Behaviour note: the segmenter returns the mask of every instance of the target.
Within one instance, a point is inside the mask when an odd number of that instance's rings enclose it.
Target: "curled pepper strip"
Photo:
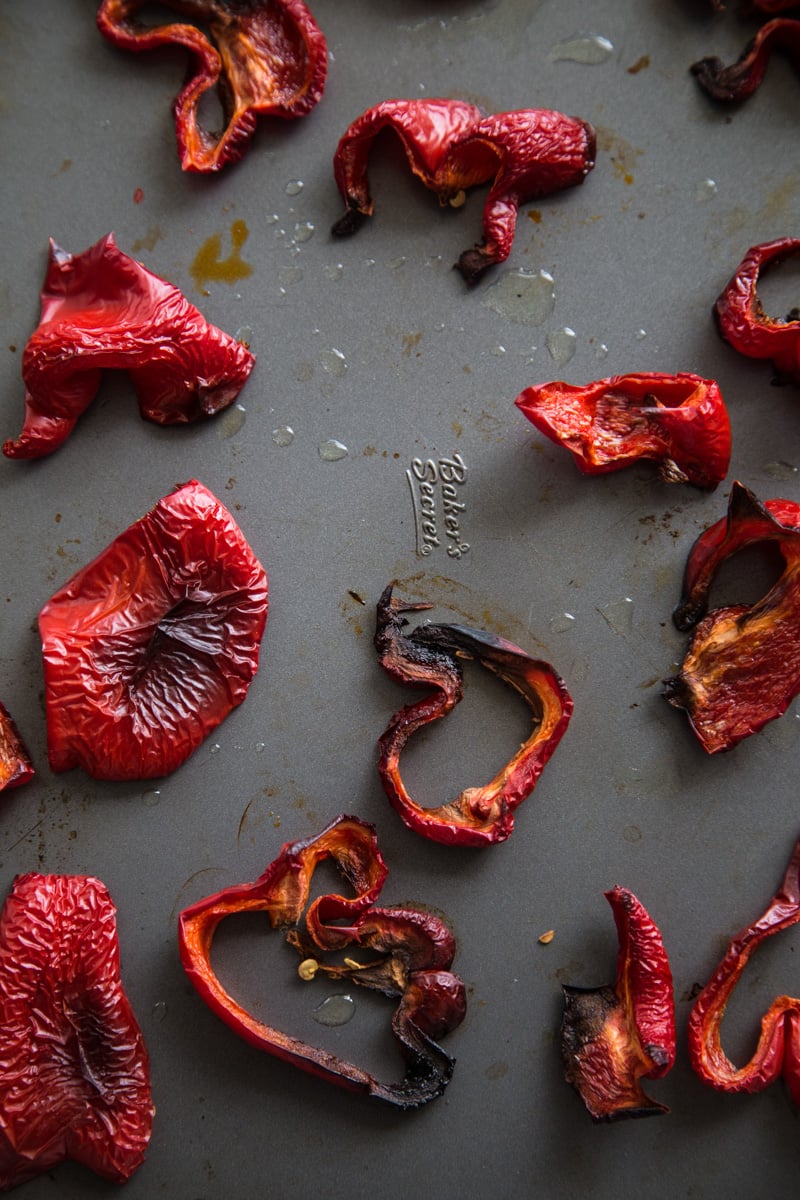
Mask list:
[[[121,982],[115,908],[104,885],[93,877],[27,874],[18,876],[0,914],[0,1187],[7,1189],[50,1169],[67,1158],[78,1161],[107,1179],[122,1183],[140,1166],[149,1141],[154,1111],[150,1089],[148,1056],[142,1035]]]
[[[619,937],[616,985],[589,989],[562,985],[565,1006],[561,1030],[561,1048],[567,1081],[576,1089],[595,1122],[665,1114],[670,1109],[646,1095],[639,1080],[663,1077],[674,1064],[676,1039],[672,975],[660,931],[633,892],[618,886],[604,893],[612,909]]]
[[[422,910],[374,907],[388,873],[371,825],[342,814],[315,838],[285,844],[278,856],[255,882],[229,888],[188,907],[179,917],[179,947],[184,970],[204,1001],[228,1026],[252,1045],[328,1081],[405,1109],[417,1107],[441,1095],[451,1079],[454,1063],[435,1041],[458,1025],[466,1013],[466,994],[462,981],[449,971],[456,948],[451,933],[440,919]],[[391,1026],[406,1065],[403,1081],[387,1084],[334,1054],[313,1047],[251,1016],[222,986],[211,965],[211,944],[220,921],[234,913],[264,911],[274,929],[287,929],[286,940],[300,952],[307,979],[318,971],[399,998]],[[307,910],[304,930],[297,927],[308,901],[311,878],[318,863],[330,857],[356,894],[352,898],[332,893],[317,898]],[[364,964],[347,958],[342,966],[319,962],[319,954],[352,946],[374,953]]]
[[[721,335],[739,352],[749,357],[771,359],[780,381],[785,380],[800,384],[800,313],[793,311],[783,321],[766,315],[757,292],[759,275],[766,266],[776,266],[800,250],[800,238],[784,237],[771,242],[755,245],[749,249],[715,304],[715,315]]]
[[[434,689],[422,699],[397,711],[379,740],[379,774],[387,797],[408,827],[431,840],[449,845],[480,847],[507,840],[513,830],[515,809],[531,794],[545,766],[567,728],[574,705],[563,681],[545,661],[533,659],[513,643],[483,631],[456,625],[424,625],[405,635],[405,613],[428,610],[429,604],[404,604],[393,596],[393,585],[388,585],[378,603],[375,642],[381,667],[397,682]],[[458,658],[473,658],[516,690],[534,713],[534,730],[513,757],[486,786],[466,788],[457,798],[436,808],[424,808],[411,798],[400,775],[399,759],[406,742],[416,730],[448,714],[462,698],[462,670]]]
[[[800,1107],[800,999],[782,995],[775,999],[761,1021],[761,1032],[755,1052],[746,1066],[737,1068],[722,1050],[720,1030],[727,1003],[752,954],[766,938],[797,923],[800,919],[800,839],[794,848],[781,884],[763,914],[753,923],[733,937],[720,964],[709,982],[698,995],[688,1022],[688,1046],[692,1067],[703,1081],[718,1090],[730,1093],[761,1091],[782,1076],[793,1102]]]
[[[699,536],[687,560],[682,599],[672,618],[679,629],[696,628],[678,675],[665,680],[663,694],[672,706],[685,710],[702,747],[710,754],[729,749],[780,715],[800,689],[800,504],[786,500],[760,501],[737,480],[732,487],[727,515]],[[776,543],[785,565],[781,576],[764,597],[752,606],[736,605],[718,608],[706,615],[710,587],[722,563],[745,546]]]
[[[39,458],[56,450],[65,442],[98,391],[103,368],[127,369],[136,392],[142,417],[162,425],[186,423],[214,415],[235,401],[256,361],[245,346],[206,321],[202,314],[171,284],[157,276],[118,248],[111,233],[88,249],[75,257],[50,241],[49,263],[41,296],[41,322],[28,341],[23,355],[22,374],[26,388],[24,424],[18,439],[5,441],[2,452],[10,458]]]
[[[758,88],[763,80],[772,51],[779,50],[785,51],[796,65],[800,65],[800,19],[776,18],[765,23],[747,45],[738,60],[727,67],[720,58],[713,56],[706,57],[693,64],[690,69],[702,88],[716,100],[730,102],[741,101],[751,96]],[[780,5],[766,11],[777,11]]]
[[[366,111],[350,125],[338,144],[334,158],[334,175],[347,209],[331,231],[339,237],[353,234],[374,210],[367,175],[367,161],[376,135],[390,127],[401,140],[412,172],[438,197],[440,205],[460,206],[465,189],[483,183],[492,182],[483,213],[483,242],[461,254],[456,266],[469,286],[475,284],[489,267],[506,260],[511,252],[519,206],[526,201],[581,183],[595,164],[595,130],[585,121],[549,110],[521,110],[485,116],[480,109],[455,99],[387,100]]]
[[[13,719],[4,705],[0,701],[0,791],[20,786],[29,781],[35,773],[29,754]]]
[[[691,374],[638,373],[607,378],[582,386],[555,381],[526,388],[514,402],[539,431],[570,452],[583,474],[596,475],[617,470],[643,458],[658,461],[661,477],[667,482],[688,482],[702,488],[713,488],[724,479],[730,462],[731,436],[729,416],[717,383]]]
[[[178,148],[182,170],[211,173],[239,160],[248,148],[260,115],[290,119],[305,116],[322,97],[327,76],[327,48],[325,38],[303,0],[254,0],[246,4],[232,0],[165,0],[166,7],[208,24],[210,37],[195,25],[181,23],[149,26],[136,19],[149,0],[103,0],[96,17],[99,31],[116,46],[133,51],[144,51],[166,45],[183,45],[191,54],[194,70],[174,103]],[[226,124],[222,134],[212,134],[200,124],[199,111],[202,96],[216,85]]]

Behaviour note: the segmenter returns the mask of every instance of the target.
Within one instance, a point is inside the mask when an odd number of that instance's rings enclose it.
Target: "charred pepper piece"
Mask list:
[[[646,1095],[639,1081],[663,1077],[674,1064],[676,1040],[672,975],[660,931],[633,892],[618,886],[605,893],[614,914],[619,940],[616,985],[589,989],[562,985],[565,1006],[561,1030],[561,1049],[567,1080],[577,1091],[595,1122],[665,1114],[670,1109]]]
[[[737,480],[732,486],[727,515],[699,536],[687,559],[682,600],[672,616],[679,630],[696,629],[678,675],[664,680],[664,695],[672,706],[685,710],[702,747],[711,754],[726,750],[781,715],[800,688],[800,504],[786,500],[761,501]],[[779,579],[756,604],[720,607],[706,614],[709,590],[722,563],[747,545],[775,544],[786,565]]]
[[[158,502],[153,509],[116,538],[98,557],[75,574],[44,606],[39,616],[44,662],[49,763],[55,772],[79,766],[99,779],[142,779],[164,775],[176,769],[245,696],[256,671],[268,605],[266,574],[230,513],[204,485],[192,480]]]
[[[22,375],[26,388],[24,425],[18,439],[5,441],[2,452],[10,458],[39,458],[60,448],[96,395],[104,368],[127,369],[137,395],[142,418],[164,425],[186,423],[214,415],[235,401],[256,361],[245,346],[206,321],[200,312],[173,286],[118,249],[112,233],[75,257],[51,241],[48,268],[41,297],[41,322],[28,341],[23,355]]]
[[[392,129],[401,140],[412,172],[438,197],[440,205],[460,206],[465,189],[483,183],[492,182],[483,213],[483,242],[463,253],[456,265],[467,283],[473,286],[491,265],[507,260],[511,250],[519,206],[525,202],[581,183],[595,164],[595,130],[585,121],[550,110],[520,110],[486,116],[476,107],[457,100],[435,99],[429,100],[387,100],[366,111],[350,125],[339,142],[334,157],[334,176],[347,208],[345,214],[333,227],[333,234],[344,237],[355,232],[374,209],[367,176],[367,161],[375,138],[384,128]]]
[[[762,25],[735,63],[726,66],[720,58],[714,56],[706,57],[693,64],[690,69],[703,89],[716,100],[730,102],[747,99],[758,89],[764,77],[770,57],[774,50],[781,50],[788,55],[795,64],[800,64],[800,19],[776,18]],[[779,5],[766,11],[778,11]]]
[[[689,1019],[688,1040],[690,1059],[693,1069],[703,1081],[718,1090],[730,1093],[761,1091],[782,1076],[794,1104],[800,1106],[800,999],[782,995],[775,999],[761,1020],[761,1031],[755,1053],[745,1066],[737,1068],[722,1050],[720,1029],[728,1001],[752,954],[766,938],[797,923],[800,918],[800,839],[794,848],[781,884],[762,915],[732,938],[725,955],[711,979],[698,996]]]
[[[122,1183],[141,1165],[150,1137],[153,1115],[147,1049],[121,981],[116,911],[105,886],[94,877],[26,874],[17,876],[0,915],[0,1043],[3,1049],[0,1065],[0,1187],[8,1189],[54,1167],[65,1159],[75,1159],[105,1178]]]
[[[688,482],[702,488],[713,488],[725,478],[730,461],[731,437],[729,417],[717,382],[691,374],[638,373],[611,377],[582,386],[555,381],[526,388],[514,403],[541,433],[568,449],[582,473],[593,475],[615,471],[641,459],[654,459],[665,482]]]
[[[138,20],[138,13],[147,6],[149,0],[103,0],[97,15],[97,27],[108,40],[124,50],[144,51],[166,45],[181,45],[189,51],[193,67],[173,106],[181,169],[193,172],[213,172],[239,160],[248,148],[260,115],[289,119],[305,116],[323,95],[327,72],[327,48],[325,38],[303,0],[165,0],[166,7],[208,26],[209,36],[195,24],[178,23],[149,26]],[[226,125],[222,133],[212,133],[201,126],[199,109],[203,95],[216,86]]]
[[[511,642],[484,631],[451,624],[419,626],[407,635],[405,613],[429,610],[429,604],[404,604],[393,596],[393,585],[387,586],[378,603],[375,642],[381,667],[399,683],[432,689],[424,698],[397,711],[379,740],[379,774],[387,797],[408,827],[431,840],[450,845],[479,847],[505,841],[513,830],[515,809],[531,794],[545,766],[566,731],[574,706],[565,684],[548,663],[532,658]],[[534,729],[518,751],[487,785],[465,789],[457,798],[436,808],[424,808],[411,798],[400,775],[399,759],[406,742],[416,730],[446,715],[461,699],[463,674],[459,659],[472,658],[510,685],[525,701],[534,715]]]
[[[4,705],[0,701],[0,791],[22,785],[30,780],[35,773],[29,754],[13,719]]]
[[[800,238],[787,237],[750,247],[730,281],[716,301],[715,314],[721,336],[737,350],[748,357],[770,359],[775,367],[778,382],[787,381],[800,384],[800,313],[794,309],[783,321],[766,315],[757,292],[759,276],[764,268],[777,265],[800,250]]]
[[[466,993],[462,981],[449,970],[455,951],[453,935],[437,916],[410,908],[379,908],[374,906],[388,873],[372,825],[342,814],[315,838],[285,844],[278,856],[255,882],[228,888],[189,907],[179,915],[179,941],[182,963],[191,982],[214,1013],[250,1044],[319,1077],[353,1091],[372,1096],[404,1109],[417,1107],[441,1095],[452,1077],[454,1062],[438,1045],[436,1040],[457,1026],[466,1014]],[[313,1047],[253,1017],[228,994],[214,972],[210,959],[213,937],[221,919],[242,912],[265,912],[273,929],[285,929],[287,942],[301,954],[300,975],[308,980],[318,973],[373,989],[398,1000],[391,1027],[405,1062],[405,1076],[399,1083],[385,1083],[337,1055]],[[307,910],[304,928],[300,923],[308,902],[311,879],[318,862],[331,859],[355,895],[329,894],[316,898]],[[325,963],[321,955],[351,947],[370,952],[363,962]]]

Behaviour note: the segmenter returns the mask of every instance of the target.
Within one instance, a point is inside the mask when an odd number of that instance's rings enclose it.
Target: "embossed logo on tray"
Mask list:
[[[466,507],[463,490],[468,474],[466,464],[462,456],[457,453],[449,457],[429,458],[414,458],[406,472],[413,505],[417,554],[426,558],[438,547],[445,546],[448,557],[459,559],[470,550],[469,543],[463,539],[462,526]]]

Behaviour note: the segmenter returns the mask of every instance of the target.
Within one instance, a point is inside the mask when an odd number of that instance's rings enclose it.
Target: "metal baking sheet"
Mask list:
[[[693,538],[724,511],[730,482],[737,477],[761,495],[800,499],[800,419],[796,389],[771,387],[768,364],[744,361],[716,337],[710,306],[749,245],[798,231],[797,77],[777,56],[758,94],[733,110],[710,104],[687,71],[705,53],[735,59],[755,26],[738,14],[678,0],[313,0],[331,55],[324,100],[301,122],[262,122],[247,158],[212,179],[180,174],[170,108],[186,66],[177,50],[126,56],[98,36],[91,0],[7,2],[0,13],[3,234],[0,240],[0,434],[16,436],[22,417],[21,351],[35,325],[49,237],[76,253],[113,229],[122,248],[183,289],[211,320],[233,334],[246,328],[259,362],[236,407],[208,423],[169,431],[141,421],[127,378],[111,374],[65,447],[39,463],[0,462],[0,690],[36,760],[35,782],[2,796],[0,885],[26,870],[97,874],[118,905],[124,979],[150,1048],[157,1115],[146,1163],[124,1188],[128,1200],[404,1196],[594,1197],[787,1195],[796,1177],[797,1120],[780,1085],[748,1098],[710,1092],[689,1070],[684,1037],[693,985],[709,976],[729,935],[763,910],[798,834],[799,707],[726,755],[706,758],[683,719],[659,694],[686,645],[669,620]],[[453,924],[470,1005],[465,1023],[444,1042],[458,1063],[445,1097],[407,1115],[330,1087],[244,1045],[206,1009],[185,979],[176,954],[176,913],[208,892],[258,876],[284,842],[316,833],[342,810],[374,822],[391,872],[381,900],[428,905]],[[260,671],[246,701],[181,769],[157,783],[110,784],[48,771],[36,613],[53,591],[179,481],[197,476],[230,507],[269,574],[271,605]],[[407,695],[379,671],[371,642],[375,600],[393,578],[404,596],[433,603],[431,615],[493,630],[554,663],[575,697],[574,721],[505,844],[480,852],[435,847],[405,829],[384,798],[375,772],[376,738]],[[375,217],[349,242],[328,234],[341,209],[330,165],[338,138],[355,115],[388,97],[465,97],[493,112],[538,105],[585,117],[598,127],[598,165],[582,187],[523,208],[510,260],[469,292],[451,265],[479,236],[483,188],[451,212],[409,176],[397,146],[385,139],[372,158]],[[559,376],[574,383],[632,370],[693,371],[720,381],[734,424],[729,480],[713,494],[663,483],[649,466],[587,480],[512,407],[523,386]],[[561,985],[612,982],[617,942],[603,891],[618,883],[633,889],[661,926],[675,975],[680,1051],[674,1071],[649,1089],[673,1111],[658,1119],[595,1127],[563,1078],[558,1049]],[[312,1012],[335,988],[296,980],[293,954],[246,920],[220,930],[217,963],[231,989],[290,1030],[387,1073],[400,1071],[387,1035],[389,1009],[355,993],[355,1018],[326,1030]],[[528,726],[513,695],[468,672],[466,700],[449,719],[407,748],[408,782],[430,804],[484,779],[509,756]],[[763,947],[729,1007],[724,1044],[738,1062],[750,1055],[759,1018],[778,991],[798,992],[796,932]],[[439,544],[420,554],[408,471],[459,454],[464,464],[457,557],[440,521]],[[191,264],[214,233],[227,256],[235,222],[244,222],[247,278],[197,287]],[[26,1198],[109,1196],[119,1191],[71,1163],[19,1188]],[[748,600],[764,587],[766,566],[752,560],[726,573],[719,595]],[[798,271],[790,265],[763,287],[768,309],[780,313],[797,303]],[[520,274],[553,277],[552,306],[518,302]],[[606,38],[613,49],[599,62],[574,61],[562,48],[577,37]],[[319,450],[333,438],[348,450],[333,462]]]

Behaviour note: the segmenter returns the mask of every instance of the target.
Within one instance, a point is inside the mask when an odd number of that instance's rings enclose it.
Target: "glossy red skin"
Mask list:
[[[49,763],[55,772],[79,766],[98,779],[146,779],[175,771],[245,696],[256,671],[268,604],[266,575],[228,510],[201,484],[192,480],[158,502],[151,511],[116,538],[97,558],[74,575],[44,606],[39,617],[44,662]]]
[[[18,439],[5,441],[2,452],[10,458],[29,459],[45,456],[62,446],[96,395],[104,368],[127,369],[136,392],[142,417],[162,425],[181,424],[212,416],[232,403],[243,388],[256,359],[245,346],[206,321],[202,314],[173,286],[118,249],[112,233],[76,257],[50,242],[49,264],[41,297],[40,323],[28,341],[23,355],[22,374],[26,389],[24,424]]]
[[[228,888],[189,907],[179,917],[179,944],[182,964],[195,988],[216,1015],[253,1046],[332,1083],[403,1108],[415,1108],[441,1095],[452,1077],[453,1062],[434,1041],[456,1027],[466,1014],[466,993],[462,981],[449,971],[455,952],[453,936],[440,919],[422,910],[375,907],[387,873],[372,826],[342,814],[315,838],[285,844],[278,856],[255,882]],[[402,1082],[386,1084],[336,1055],[311,1046],[253,1017],[225,990],[210,964],[213,938],[221,919],[243,912],[264,912],[273,928],[287,929],[287,940],[305,958],[313,958],[321,972],[399,998],[391,1026],[407,1067]],[[308,903],[312,875],[319,862],[330,857],[355,893],[351,898],[334,893],[318,897],[305,911],[305,931],[298,926]],[[348,948],[369,951],[361,968],[348,959],[342,966],[320,961],[323,954]]]
[[[699,536],[688,558],[682,599],[673,617],[679,629],[696,629],[678,675],[664,681],[664,695],[674,707],[684,709],[703,748],[710,754],[727,750],[783,713],[800,686],[800,504],[786,500],[770,500],[763,504],[737,481],[731,491],[728,515]],[[741,548],[759,543],[776,543],[785,562],[783,574],[763,598],[751,606],[737,605],[718,608],[705,616],[710,587],[722,563]]]
[[[761,272],[768,266],[776,266],[800,250],[800,238],[785,237],[751,247],[716,302],[715,315],[721,335],[739,352],[749,357],[772,360],[779,380],[800,384],[800,319],[779,320],[765,315],[757,292],[758,280]]]
[[[619,937],[616,984],[612,987],[586,989],[564,986],[565,1013],[562,1025],[562,1052],[567,1080],[576,1088],[592,1118],[597,1122],[664,1114],[670,1109],[648,1097],[640,1085],[641,1078],[661,1078],[674,1064],[676,1044],[673,985],[670,967],[659,929],[633,893],[618,886],[605,894],[611,905]]]
[[[7,1189],[50,1169],[66,1159],[75,1159],[107,1179],[122,1183],[141,1165],[149,1141],[154,1111],[150,1089],[148,1056],[142,1035],[121,982],[115,908],[103,883],[91,877],[29,874],[17,876],[0,915],[0,1094],[0,1187]]]
[[[29,754],[13,719],[4,705],[0,701],[0,791],[21,786],[30,780],[35,773]]]
[[[665,482],[688,482],[702,488],[715,488],[726,476],[730,460],[731,432],[727,410],[717,383],[692,374],[636,373],[602,379],[581,387],[559,381],[528,387],[517,397],[515,404],[540,432],[569,451],[580,471],[590,476],[616,471],[642,459],[659,462],[660,472]]]
[[[772,51],[779,49],[788,54],[794,64],[800,65],[800,19],[776,18],[765,23],[747,45],[739,59],[727,67],[719,57],[707,57],[693,64],[691,70],[704,90],[716,100],[729,102],[746,100],[757,90],[763,80]],[[773,5],[767,8],[762,4],[763,11],[777,11],[790,5],[784,4]]]
[[[780,887],[762,915],[733,938],[717,970],[697,998],[688,1022],[688,1046],[692,1067],[703,1081],[718,1090],[731,1093],[760,1091],[782,1077],[793,1102],[800,1107],[800,999],[782,995],[775,999],[762,1019],[760,1036],[754,1054],[745,1066],[737,1068],[722,1050],[720,1028],[728,1001],[752,954],[766,938],[797,923],[800,918],[800,840],[797,841]]]
[[[404,605],[393,597],[393,584],[384,592],[378,604],[375,643],[381,667],[398,683],[429,688],[428,695],[396,712],[379,740],[379,774],[388,799],[410,829],[433,841],[453,846],[483,847],[506,840],[513,831],[515,809],[532,793],[541,773],[567,729],[574,705],[563,681],[546,662],[534,659],[510,642],[485,632],[456,625],[422,625],[406,637],[404,613],[430,609],[428,604]],[[458,656],[474,658],[517,691],[534,713],[535,729],[512,758],[487,785],[465,789],[457,798],[436,808],[425,808],[412,799],[401,778],[399,759],[404,746],[415,731],[444,716],[462,699],[462,676]]]
[[[181,169],[192,172],[212,173],[242,158],[249,146],[260,116],[290,119],[304,116],[319,102],[325,87],[328,57],[325,38],[303,0],[260,0],[244,6],[228,0],[164,0],[165,6],[207,25],[210,37],[194,24],[175,23],[152,26],[139,22],[137,16],[150,0],[102,0],[97,16],[98,30],[122,50],[145,51],[167,45],[180,45],[189,51],[192,63],[187,82],[173,104]],[[210,133],[200,123],[199,112],[202,96],[217,85],[226,125],[221,135]]]
[[[581,183],[595,164],[595,130],[585,121],[549,110],[534,109],[484,115],[478,108],[457,100],[435,99],[427,100],[387,100],[366,111],[350,125],[339,142],[334,157],[334,175],[347,210],[333,228],[334,235],[351,235],[374,210],[367,175],[367,161],[376,135],[388,127],[401,139],[412,172],[445,204],[451,203],[460,192],[478,184],[491,182],[483,213],[483,242],[462,254],[456,265],[468,284],[475,284],[490,266],[505,261],[511,252],[519,206],[525,202]]]

